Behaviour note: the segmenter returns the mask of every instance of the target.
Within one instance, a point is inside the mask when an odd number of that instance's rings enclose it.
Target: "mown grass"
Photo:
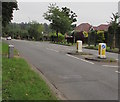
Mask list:
[[[0,42],[0,47],[2,50],[1,49],[2,53],[1,51],[0,53],[4,54],[3,55],[8,53],[8,44],[7,44],[3,42],[1,44]]]
[[[73,43],[61,42],[51,42],[51,43],[60,45],[71,46],[75,45],[75,43],[71,44]]]
[[[0,47],[2,50],[1,49],[0,53],[2,53],[2,55],[7,55],[8,53],[8,44],[7,44],[3,42],[1,44],[0,42]],[[14,51],[14,55],[18,55],[18,51],[15,49]]]
[[[34,72],[23,58],[15,58],[9,59],[5,56],[3,56],[2,59],[2,99],[5,100],[56,100],[56,98],[53,94],[48,86],[45,82],[38,74]],[[2,50],[4,54],[7,54],[8,52],[8,45],[4,43],[3,44]]]

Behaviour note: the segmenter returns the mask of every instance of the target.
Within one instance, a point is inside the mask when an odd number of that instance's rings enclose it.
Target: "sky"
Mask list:
[[[69,8],[77,14],[77,23],[76,21],[77,25],[78,25],[82,23],[88,23],[94,26],[97,26],[101,24],[107,24],[107,20],[109,23],[110,19],[111,15],[112,17],[112,13],[114,13],[118,12],[118,2],[107,2],[109,1],[105,2],[37,2],[39,1],[32,2],[34,1],[30,2],[22,2],[19,0],[18,1],[18,6],[19,10],[18,11],[14,11],[13,15],[14,15],[12,22],[20,23],[21,22],[28,22],[34,20],[40,23],[46,23],[50,24],[49,23],[48,21],[44,19],[43,15],[48,9],[49,4],[52,3],[56,3],[57,6],[59,6],[59,8],[64,7],[65,7],[65,6]]]

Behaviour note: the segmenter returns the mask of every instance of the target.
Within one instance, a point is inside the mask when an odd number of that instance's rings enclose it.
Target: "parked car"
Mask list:
[[[9,36],[8,38],[7,36],[7,40],[11,40],[11,36]]]

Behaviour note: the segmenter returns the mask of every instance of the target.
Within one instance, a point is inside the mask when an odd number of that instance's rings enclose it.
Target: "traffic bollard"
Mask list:
[[[83,41],[79,40],[77,42],[77,52],[82,52],[82,42]]]
[[[13,58],[14,56],[14,45],[9,45],[8,54],[8,58]]]

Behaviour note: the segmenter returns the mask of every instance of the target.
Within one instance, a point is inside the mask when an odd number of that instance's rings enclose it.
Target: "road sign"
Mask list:
[[[102,49],[105,49],[105,45],[102,45]]]

